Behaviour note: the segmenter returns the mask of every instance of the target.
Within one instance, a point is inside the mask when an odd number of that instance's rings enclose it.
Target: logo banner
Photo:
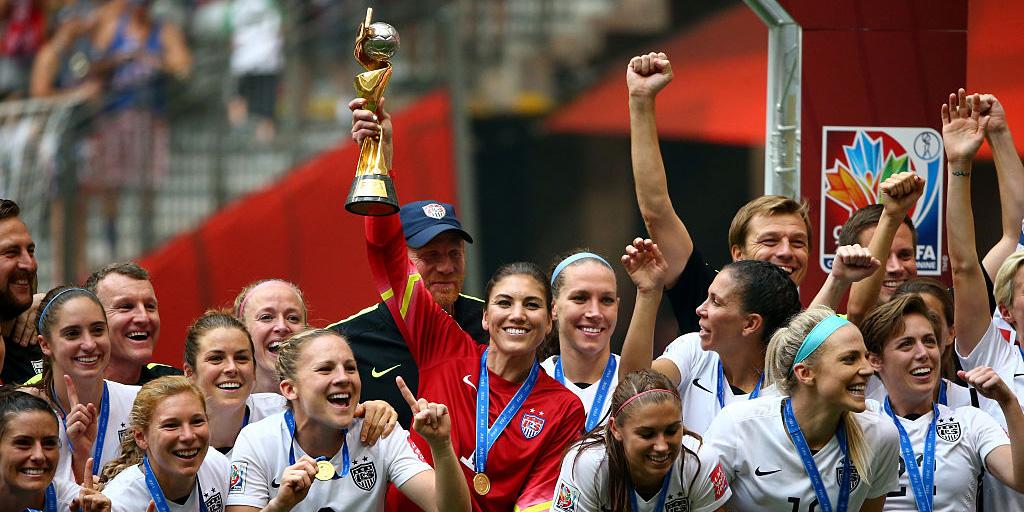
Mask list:
[[[819,246],[821,250],[819,262],[823,271],[830,272],[841,228],[853,212],[862,207],[878,203],[878,189],[880,184],[892,174],[911,170],[926,180],[924,193],[908,214],[916,227],[918,235],[916,258],[919,275],[938,276],[942,271],[942,223],[944,154],[941,137],[934,129],[925,128],[824,126],[822,139],[821,210]]]

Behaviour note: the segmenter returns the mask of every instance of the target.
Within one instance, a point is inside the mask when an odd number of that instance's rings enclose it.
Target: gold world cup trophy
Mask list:
[[[364,108],[376,113],[392,73],[390,60],[399,48],[399,35],[392,25],[381,22],[371,23],[372,8],[368,8],[365,21],[360,25],[354,48],[354,57],[367,71],[356,75],[354,83],[358,96],[367,100]],[[399,210],[396,192],[384,158],[380,137],[367,137],[362,142],[356,171],[345,207],[350,212],[366,216],[377,216],[393,214]]]

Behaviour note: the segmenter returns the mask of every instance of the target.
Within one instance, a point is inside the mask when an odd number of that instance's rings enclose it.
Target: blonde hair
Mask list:
[[[324,336],[331,336],[339,338],[342,342],[348,345],[348,340],[338,333],[329,329],[317,328],[312,328],[294,333],[282,342],[277,353],[276,373],[279,381],[287,379],[295,381],[297,364],[306,344],[314,339]]]
[[[799,384],[795,374],[791,370],[798,351],[804,340],[813,328],[827,318],[836,315],[832,309],[822,304],[810,308],[794,316],[787,325],[779,329],[773,336],[768,346],[765,361],[765,376],[768,384],[774,383],[782,394],[790,396]],[[869,485],[871,480],[868,461],[872,455],[872,450],[865,441],[863,432],[851,412],[847,411],[842,414],[842,421],[848,442],[850,458],[864,482]],[[800,363],[816,371],[823,351],[819,349],[812,353]]]
[[[994,295],[997,303],[1009,308],[1013,305],[1013,294],[1014,290],[1013,281],[1018,271],[1024,264],[1024,250],[1019,250],[1008,257],[1000,267],[996,275],[994,283]]]
[[[200,403],[205,415],[206,411],[205,399],[200,389],[189,379],[183,376],[164,376],[149,382],[142,386],[135,399],[129,418],[129,428],[120,445],[120,454],[113,460],[107,463],[101,472],[101,481],[106,482],[112,479],[119,473],[127,468],[141,463],[146,453],[137,444],[134,433],[146,431],[150,425],[154,414],[161,403],[166,399],[182,393],[191,393]]]

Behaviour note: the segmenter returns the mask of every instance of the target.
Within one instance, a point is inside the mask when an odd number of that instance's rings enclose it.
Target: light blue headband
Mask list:
[[[89,290],[84,288],[71,287],[63,290],[54,295],[41,311],[38,317],[37,324],[37,332],[42,334],[44,320],[51,306],[60,296],[73,291],[84,292],[94,298],[96,298],[95,294]]]
[[[568,257],[561,261],[555,268],[551,277],[551,284],[553,286],[559,274],[569,265],[580,260],[590,258],[598,261],[610,269],[614,270],[610,264],[602,257],[596,254],[589,252],[579,252]]]
[[[844,318],[834,315],[824,319],[815,326],[806,336],[803,340],[799,348],[790,370],[790,375],[797,364],[803,361],[822,345],[824,341],[838,329],[851,323]]]

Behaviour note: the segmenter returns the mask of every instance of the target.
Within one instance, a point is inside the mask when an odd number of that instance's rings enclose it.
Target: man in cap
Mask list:
[[[472,238],[463,228],[452,205],[437,201],[416,201],[403,206],[399,212],[408,248],[408,254],[435,302],[455,319],[457,323],[479,343],[487,343],[489,337],[482,327],[483,301],[461,293],[465,274],[465,242],[472,243]],[[362,384],[361,400],[384,400],[390,403],[402,403],[403,399],[395,383],[395,376],[401,376],[416,396],[419,381],[418,370],[402,336],[385,304],[380,302],[342,321],[327,327],[345,336],[355,354]],[[412,416],[409,408],[401,407],[399,411],[399,421],[405,428],[409,428]]]

